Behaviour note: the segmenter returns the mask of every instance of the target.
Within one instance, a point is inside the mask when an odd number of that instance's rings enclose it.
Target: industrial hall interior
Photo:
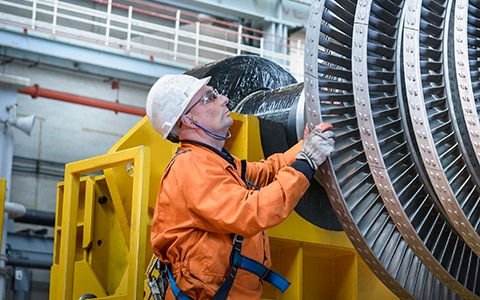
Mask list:
[[[157,80],[167,74],[186,74],[200,79],[210,77],[209,85],[229,99],[227,105],[233,123],[224,147],[239,159],[256,162],[286,151],[304,138],[304,130],[323,122],[332,124],[336,149],[315,172],[303,197],[284,221],[268,230],[272,268],[288,281],[289,287],[280,291],[265,281],[261,300],[480,299],[480,93],[473,88],[480,88],[480,0],[453,0],[410,1],[394,0],[175,0],[0,0],[0,225],[0,300],[163,299],[160,290],[166,276],[152,250],[150,236],[160,181],[179,144],[162,139],[146,117],[147,94]]]

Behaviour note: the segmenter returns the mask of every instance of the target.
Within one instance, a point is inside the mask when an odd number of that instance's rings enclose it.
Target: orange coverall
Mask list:
[[[167,168],[162,178],[151,228],[151,242],[154,252],[162,262],[169,264],[178,287],[193,299],[211,299],[230,272],[229,258],[232,248],[232,234],[239,234],[245,237],[241,254],[271,267],[269,240],[265,230],[278,224],[287,218],[309,186],[309,181],[303,173],[289,166],[295,160],[295,156],[301,149],[302,141],[282,154],[275,154],[259,162],[246,162],[246,178],[262,189],[249,189],[241,178],[241,161],[234,156],[235,168],[218,153],[211,149],[195,143],[183,142],[178,153]],[[263,287],[259,277],[239,268],[228,299],[260,299]],[[166,299],[175,299],[169,287]]]

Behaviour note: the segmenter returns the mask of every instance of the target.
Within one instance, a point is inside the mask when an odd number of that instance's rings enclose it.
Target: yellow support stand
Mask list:
[[[57,186],[57,210],[54,243],[54,258],[51,274],[50,299],[84,299],[108,297],[108,299],[131,300],[143,298],[143,276],[146,266],[146,251],[149,247],[147,237],[147,222],[150,166],[150,151],[148,147],[139,146],[134,148],[73,163],[67,164],[64,183]],[[105,171],[105,177],[87,175],[99,171]],[[117,192],[120,186],[129,192],[121,195]]]

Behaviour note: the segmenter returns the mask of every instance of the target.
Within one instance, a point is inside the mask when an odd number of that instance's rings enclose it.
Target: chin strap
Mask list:
[[[228,139],[232,136],[231,135],[230,131],[227,132],[226,136],[223,136],[215,133],[207,129],[199,124],[194,120],[191,122],[196,126],[201,129],[209,135],[214,138],[222,140]]]

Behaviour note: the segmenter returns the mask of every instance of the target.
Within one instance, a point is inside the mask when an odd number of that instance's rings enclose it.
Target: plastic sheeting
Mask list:
[[[272,90],[268,89],[258,90],[253,92],[240,101],[231,111],[243,114],[251,114],[260,118],[280,123],[285,127],[289,146],[290,146],[298,141],[297,133],[298,131],[303,132],[303,120],[296,120],[297,104],[300,96],[303,90],[303,83],[298,83]],[[302,124],[297,124],[299,122]]]
[[[208,85],[217,88],[220,93],[226,96],[231,100],[228,106],[230,110],[233,110],[241,100],[256,90],[267,89],[275,89],[297,83],[296,79],[287,71],[272,61],[258,56],[250,55],[239,55],[201,66],[186,72],[186,74],[201,78],[208,76],[212,77]]]

